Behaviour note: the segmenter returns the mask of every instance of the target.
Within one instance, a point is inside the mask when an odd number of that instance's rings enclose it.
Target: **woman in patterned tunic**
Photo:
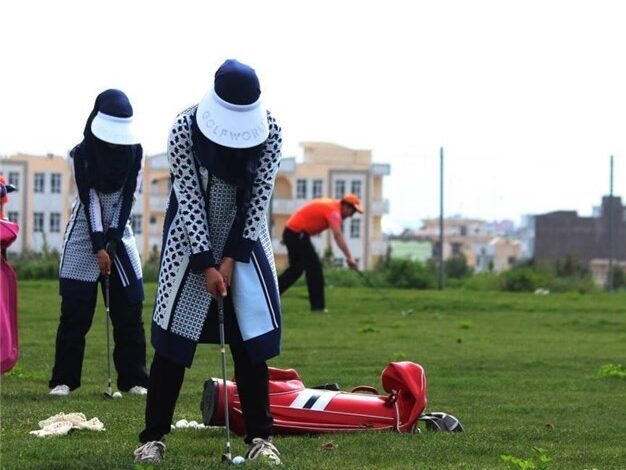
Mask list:
[[[216,72],[214,85],[199,104],[182,112],[171,127],[168,143],[168,157],[171,171],[172,189],[165,219],[159,279],[152,326],[152,343],[156,352],[151,366],[145,426],[139,437],[141,444],[135,451],[136,462],[159,462],[165,451],[164,437],[170,430],[176,401],[184,378],[185,367],[190,367],[198,341],[218,343],[216,295],[224,296],[226,335],[234,361],[236,382],[241,400],[247,433],[244,440],[249,446],[247,457],[253,460],[259,456],[273,463],[280,463],[277,450],[271,442],[272,419],[269,408],[267,360],[280,353],[280,304],[272,248],[265,213],[269,202],[280,160],[281,138],[280,129],[272,116],[261,106],[259,81],[253,69],[235,60],[228,60]]]
[[[51,394],[63,396],[80,386],[81,372],[85,346],[85,338],[93,319],[97,297],[97,287],[106,275],[110,280],[110,314],[114,329],[114,363],[118,374],[117,385],[120,390],[138,394],[147,394],[146,347],[142,315],[143,289],[141,265],[129,219],[135,192],[139,188],[143,156],[142,150],[132,133],[132,107],[126,95],[118,90],[106,90],[98,96],[85,128],[83,141],[72,150],[74,176],[78,192],[65,233],[60,266],[61,316],[56,338],[55,362],[50,382]]]

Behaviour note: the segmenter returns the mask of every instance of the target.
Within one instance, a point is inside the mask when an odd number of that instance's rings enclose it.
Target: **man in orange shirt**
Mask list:
[[[315,199],[297,210],[288,220],[282,236],[288,252],[289,266],[278,278],[280,295],[284,292],[305,272],[310,304],[312,311],[325,311],[324,281],[321,263],[318,255],[311,242],[310,237],[330,228],[337,244],[345,256],[348,266],[353,269],[357,269],[357,264],[353,258],[341,231],[341,224],[343,220],[363,211],[359,198],[353,194],[347,194],[341,199],[329,199],[323,198]]]

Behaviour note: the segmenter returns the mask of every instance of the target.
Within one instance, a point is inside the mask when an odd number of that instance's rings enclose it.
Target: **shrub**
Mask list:
[[[471,271],[467,263],[466,257],[462,254],[460,255],[456,255],[444,261],[444,271],[447,278],[454,278],[458,279],[466,277],[471,275]]]
[[[434,275],[429,271],[425,265],[419,262],[405,259],[391,259],[386,272],[387,283],[391,286],[399,288],[405,288],[426,289],[434,287],[435,283]]]
[[[625,275],[624,270],[619,267],[614,267],[612,268],[613,282],[613,288],[615,289],[619,289],[624,287],[626,283],[625,280]]]
[[[543,272],[526,267],[512,269],[501,274],[503,284],[502,285],[502,289],[506,291],[517,292],[532,292],[541,287],[545,287],[550,279],[549,275]]]
[[[350,269],[344,268],[326,268],[324,271],[324,281],[327,286],[340,287],[358,287],[363,285],[363,283],[356,273]],[[298,282],[305,283],[305,275],[302,275]],[[370,278],[369,277],[369,273],[365,274]]]
[[[9,255],[9,262],[14,268],[17,274],[18,279],[58,279],[59,266],[60,262],[60,255],[56,250],[52,251],[37,252],[26,250],[21,253],[14,255]]]
[[[594,283],[592,279],[588,277],[584,278],[568,278],[558,277],[550,280],[544,287],[546,287],[552,292],[573,292],[586,293],[596,291],[597,287]]]

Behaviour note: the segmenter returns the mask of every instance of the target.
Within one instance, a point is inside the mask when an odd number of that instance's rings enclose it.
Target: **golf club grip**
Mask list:
[[[107,318],[109,313],[110,297],[110,276],[108,275],[104,275],[105,298],[105,307],[107,311]]]
[[[218,309],[218,322],[222,324],[224,323],[224,307],[223,302],[224,304],[223,298],[221,294],[218,294],[216,297]]]

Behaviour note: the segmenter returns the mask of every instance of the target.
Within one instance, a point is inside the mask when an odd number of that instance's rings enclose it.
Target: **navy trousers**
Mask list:
[[[136,385],[148,387],[148,376],[146,368],[146,347],[144,327],[142,317],[142,302],[129,303],[116,271],[113,271],[110,277],[110,315],[113,328],[113,361],[118,375],[117,382],[118,389],[125,391]],[[66,295],[62,297],[60,322],[57,330],[56,341],[55,361],[49,386],[51,388],[65,383],[72,391],[81,385],[82,366],[86,342],[85,337],[91,326],[96,308],[98,283],[95,283],[92,292],[85,298],[75,298]],[[104,364],[106,351],[103,346],[102,355]],[[104,285],[102,281],[102,291],[104,297]]]
[[[269,374],[266,362],[253,362],[246,351],[236,320],[230,294],[224,300],[226,335],[233,359],[238,392],[241,402],[246,431],[245,442],[250,444],[256,436],[267,440],[272,434],[273,419],[271,415],[269,403]],[[185,375],[185,366],[177,363],[155,352],[151,368],[145,415],[145,428],[138,437],[141,443],[158,440],[163,440],[165,435],[170,432],[176,404]],[[218,325],[206,322],[201,341],[208,340],[212,341],[216,336],[216,331],[207,331],[208,327],[212,329]],[[198,396],[202,395],[201,383],[198,383]],[[215,309],[217,302],[211,302],[211,309]]]

